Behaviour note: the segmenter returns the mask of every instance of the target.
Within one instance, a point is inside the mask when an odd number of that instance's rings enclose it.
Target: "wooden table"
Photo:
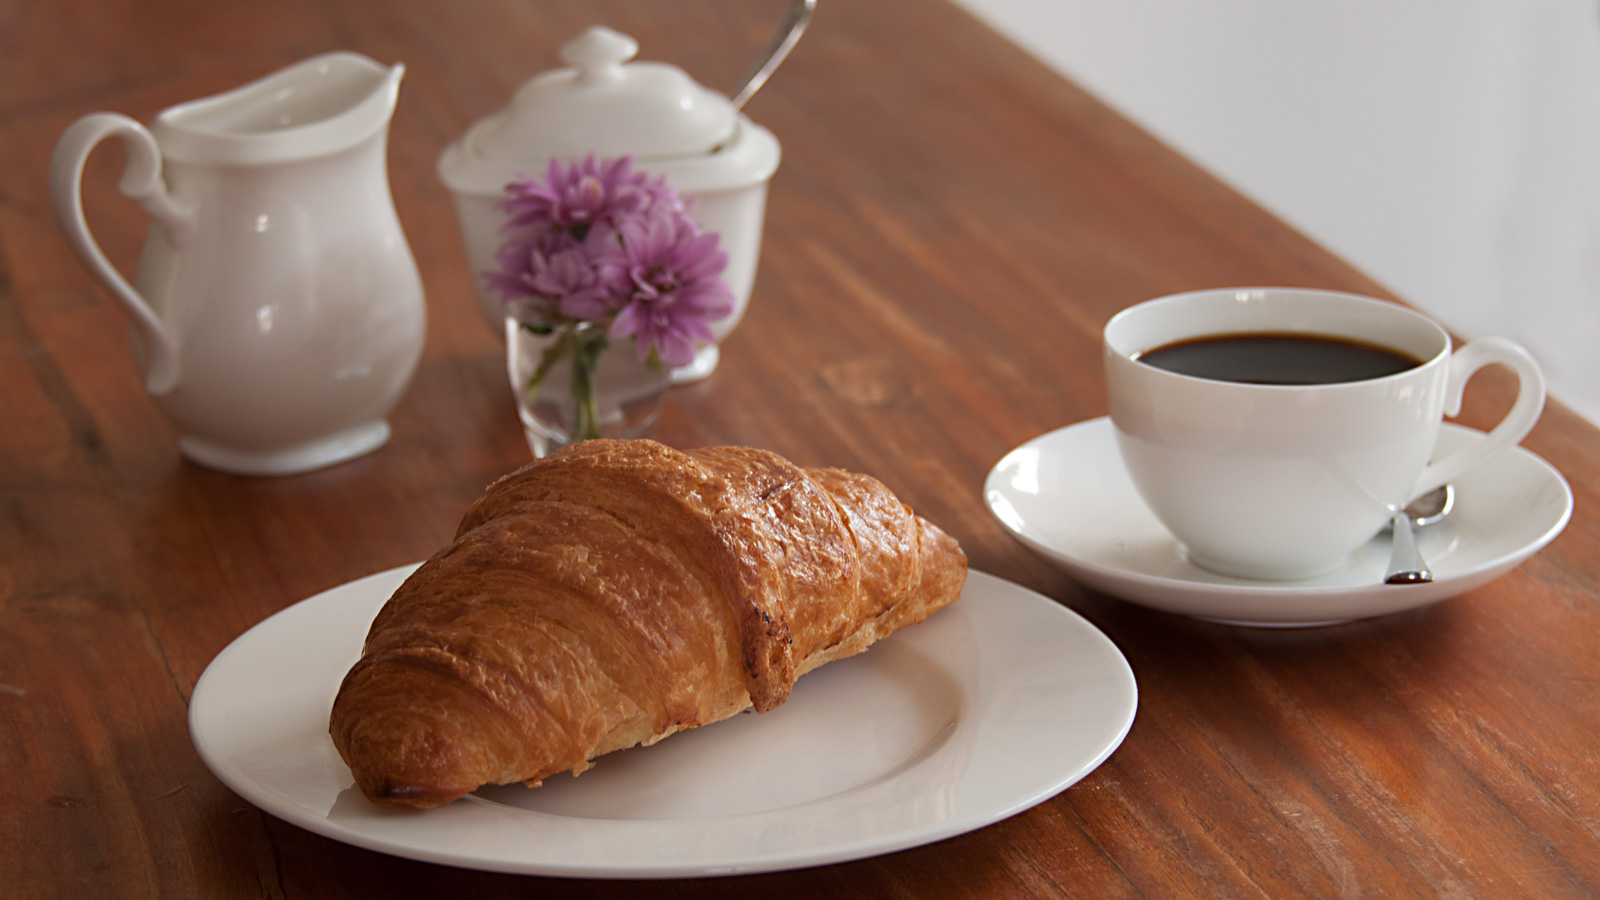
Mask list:
[[[1555,403],[1525,444],[1567,474],[1578,501],[1566,533],[1515,572],[1455,600],[1375,620],[1312,630],[1245,630],[1178,618],[1087,591],[1013,542],[985,511],[979,489],[986,472],[1009,449],[1046,431],[1105,413],[1098,329],[1114,311],[1144,298],[1195,287],[1277,283],[1383,293],[1382,288],[1291,230],[944,1],[824,2],[794,56],[745,110],[783,141],[754,301],[710,380],[673,390],[656,436],[679,447],[737,442],[879,475],[909,503],[961,539],[975,567],[1037,590],[1088,617],[1124,650],[1142,689],[1137,720],[1121,749],[1082,782],[1039,806],[974,833],[879,858],[796,872],[682,882],[603,883],[495,875],[400,859],[330,841],[260,813],[213,778],[189,743],[185,704],[207,662],[255,622],[317,591],[431,554],[489,480],[527,460],[497,344],[476,310],[451,204],[433,169],[441,148],[535,73],[557,65],[556,48],[597,21],[639,36],[646,57],[674,61],[707,85],[732,86],[779,16],[782,0],[257,3],[228,0],[0,0],[0,753],[0,895],[15,897],[699,896],[1586,897],[1600,896],[1600,462],[1600,433]],[[234,86],[315,53],[342,47],[409,66],[391,136],[391,186],[429,295],[427,349],[383,449],[357,461],[300,476],[261,480],[212,472],[179,459],[173,428],[140,388],[121,312],[72,256],[51,215],[45,177],[53,141],[78,115],[106,108],[149,121],[162,107]],[[147,220],[113,192],[122,152],[104,150],[89,165],[90,218],[110,255],[131,272]],[[1472,390],[1466,424],[1490,423],[1509,400],[1507,382],[1488,375]]]

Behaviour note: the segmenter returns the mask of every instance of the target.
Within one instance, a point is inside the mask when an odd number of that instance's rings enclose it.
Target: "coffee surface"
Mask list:
[[[1176,373],[1213,380],[1274,385],[1328,384],[1373,379],[1399,373],[1420,365],[1422,361],[1394,349],[1347,338],[1297,333],[1253,332],[1210,335],[1171,343],[1137,355],[1136,360]]]

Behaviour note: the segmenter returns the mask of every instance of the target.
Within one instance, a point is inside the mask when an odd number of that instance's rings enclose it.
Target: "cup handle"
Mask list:
[[[1445,414],[1452,418],[1460,413],[1466,383],[1480,368],[1497,363],[1510,367],[1519,377],[1519,393],[1510,411],[1481,441],[1429,464],[1422,472],[1410,500],[1454,480],[1519,442],[1527,435],[1541,415],[1545,399],[1545,381],[1541,370],[1529,353],[1518,344],[1503,338],[1492,337],[1471,341],[1459,349],[1450,359],[1450,373],[1446,391]]]
[[[181,247],[192,229],[192,212],[171,197],[161,176],[162,162],[159,147],[150,132],[133,119],[114,113],[93,113],[78,120],[63,133],[53,152],[50,174],[51,195],[57,219],[69,243],[88,268],[110,290],[129,315],[147,350],[146,389],[153,395],[167,394],[176,386],[179,375],[177,346],[170,332],[149,305],[108,260],[89,231],[82,203],[82,174],[89,154],[100,141],[114,136],[123,140],[128,154],[119,189],[126,196],[133,199],[167,231],[173,243]]]

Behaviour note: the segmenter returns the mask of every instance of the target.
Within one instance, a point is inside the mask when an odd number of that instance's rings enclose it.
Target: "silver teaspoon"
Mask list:
[[[732,104],[735,110],[740,109],[763,84],[798,42],[808,23],[816,4],[816,0],[792,0],[769,43],[760,54],[739,86],[732,93]]]
[[[1448,515],[1453,506],[1453,487],[1445,485],[1418,498],[1400,512],[1396,513],[1392,520],[1393,540],[1391,558],[1384,580],[1389,584],[1418,584],[1432,582],[1434,577],[1417,549],[1413,529],[1433,524]]]

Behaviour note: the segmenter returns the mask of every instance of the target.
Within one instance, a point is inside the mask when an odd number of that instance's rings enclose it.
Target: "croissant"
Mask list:
[[[599,441],[570,446],[498,480],[466,513],[452,542],[419,567],[394,593],[372,623],[361,657],[344,678],[332,708],[329,732],[361,791],[372,800],[427,808],[447,803],[486,784],[526,783],[535,787],[553,773],[582,771],[603,754],[725,719],[749,707],[763,713],[785,702],[798,676],[825,663],[859,653],[881,637],[928,616],[960,596],[967,562],[956,540],[914,514],[875,478],[835,469],[803,469],[770,452],[739,446],[679,451],[652,441]]]

